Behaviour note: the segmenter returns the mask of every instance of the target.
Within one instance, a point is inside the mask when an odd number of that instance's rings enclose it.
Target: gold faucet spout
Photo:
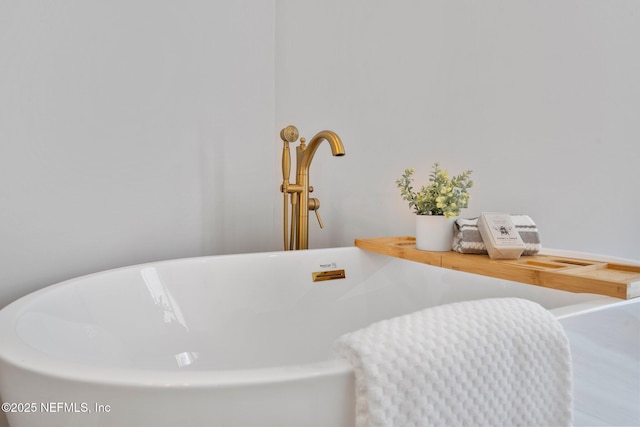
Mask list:
[[[314,156],[321,142],[325,140],[329,143],[333,156],[344,156],[345,152],[343,144],[339,136],[334,132],[327,129],[316,134],[311,140],[304,151],[300,164],[298,167],[298,174],[303,173],[308,173],[308,171]]]

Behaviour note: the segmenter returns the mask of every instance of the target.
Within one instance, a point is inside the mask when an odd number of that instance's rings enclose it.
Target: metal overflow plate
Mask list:
[[[333,270],[317,272],[312,272],[312,278],[314,282],[330,280],[343,279],[347,277],[343,268],[339,270]]]

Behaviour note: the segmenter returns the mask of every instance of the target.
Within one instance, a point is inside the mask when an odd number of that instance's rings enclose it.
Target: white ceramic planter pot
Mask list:
[[[447,219],[445,216],[433,215],[416,215],[416,248],[421,250],[438,251],[449,251],[452,249],[453,235],[453,228],[456,217]]]

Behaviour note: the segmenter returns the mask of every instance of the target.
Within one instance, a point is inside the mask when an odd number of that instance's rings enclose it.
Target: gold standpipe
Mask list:
[[[283,210],[284,250],[308,249],[308,217],[310,209],[315,212],[320,228],[324,227],[318,211],[321,202],[316,198],[310,198],[309,193],[313,191],[313,187],[309,185],[309,171],[314,155],[323,139],[329,143],[333,156],[341,156],[345,155],[344,147],[341,140],[335,132],[327,130],[320,132],[313,137],[307,147],[305,138],[300,138],[300,144],[296,149],[297,182],[293,184],[289,182],[291,162],[289,147],[289,142],[295,142],[298,138],[298,130],[293,126],[288,126],[280,131],[280,135],[283,142],[282,168],[283,174],[283,182],[280,189],[283,194],[284,205]],[[288,214],[289,194],[292,208],[291,217],[291,229],[289,234]]]

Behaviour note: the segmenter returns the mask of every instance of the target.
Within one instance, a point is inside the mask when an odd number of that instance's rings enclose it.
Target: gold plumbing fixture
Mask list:
[[[342,268],[341,270],[333,270],[329,271],[313,272],[312,277],[313,282],[332,280],[341,279],[347,278],[345,272]]]
[[[290,125],[281,130],[280,135],[283,142],[282,165],[283,180],[280,190],[283,194],[283,210],[284,250],[308,249],[308,215],[310,210],[315,212],[320,228],[324,227],[318,211],[321,202],[316,198],[310,198],[309,193],[313,192],[313,187],[309,185],[309,171],[313,158],[318,147],[323,140],[329,143],[333,156],[343,156],[345,153],[343,143],[335,132],[327,130],[316,133],[307,146],[305,138],[300,138],[300,144],[296,149],[296,183],[290,183],[289,178],[291,166],[291,160],[289,144],[297,141],[299,134],[295,126]],[[289,233],[289,214],[287,209],[291,203],[291,224]]]

